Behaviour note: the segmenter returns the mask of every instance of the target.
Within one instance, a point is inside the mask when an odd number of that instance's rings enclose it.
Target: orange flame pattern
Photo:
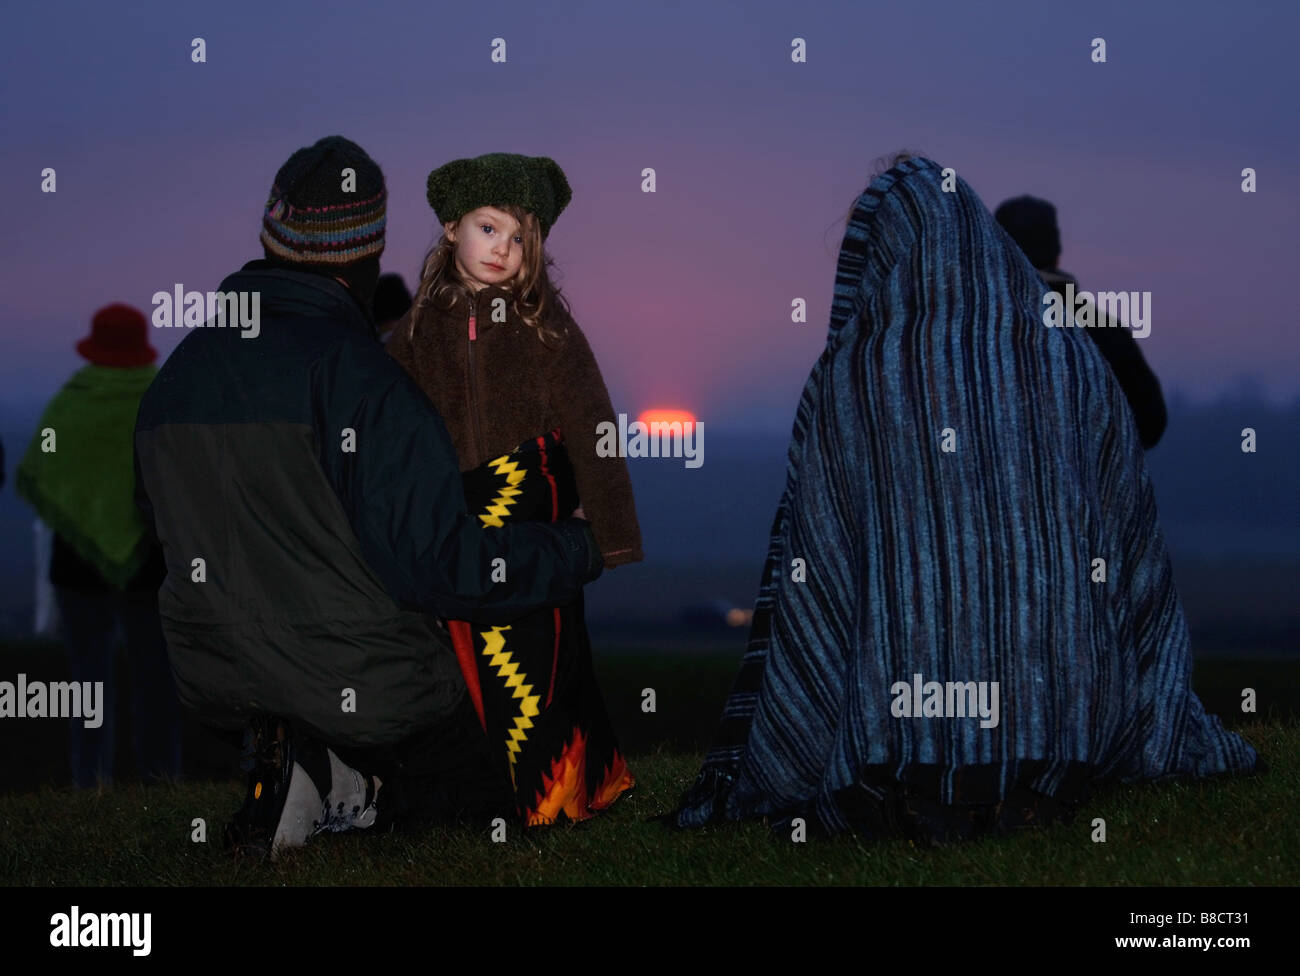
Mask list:
[[[538,826],[554,823],[562,813],[570,820],[579,821],[589,819],[610,806],[621,794],[635,785],[635,779],[627,767],[621,753],[616,752],[594,796],[590,800],[587,796],[585,767],[586,740],[581,730],[575,727],[571,740],[565,746],[560,756],[552,761],[550,774],[542,773],[544,792],[537,792],[534,808],[526,812],[528,826]]]

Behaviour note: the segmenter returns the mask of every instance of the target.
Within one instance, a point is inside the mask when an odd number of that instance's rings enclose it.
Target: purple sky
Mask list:
[[[214,3],[198,14],[169,3],[32,5],[5,13],[0,45],[6,115],[0,157],[8,214],[1,306],[0,402],[50,394],[80,362],[71,351],[98,305],[121,299],[148,311],[151,294],[177,283],[203,291],[259,252],[259,217],[275,171],[294,149],[336,132],[360,142],[385,169],[390,195],[386,267],[414,280],[436,225],[423,196],[427,171],[450,159],[499,150],[554,157],[566,171],[575,196],[547,240],[575,315],[594,346],[618,411],[682,406],[713,424],[788,430],[800,387],[822,346],[843,219],[875,158],[905,146],[956,168],[990,206],[1025,191],[1054,200],[1062,220],[1063,266],[1091,288],[1151,291],[1153,323],[1143,349],[1167,390],[1206,400],[1243,381],[1275,400],[1296,396],[1300,346],[1290,293],[1300,241],[1296,53],[1300,8],[1258,11],[1243,3],[1090,4],[1086,13],[1039,2],[982,4],[706,3],[321,4],[317,3]],[[809,324],[788,322],[793,297],[808,299]],[[809,63],[790,63],[792,37],[807,39]],[[1240,193],[1240,170],[1257,169],[1259,193]],[[152,340],[166,354],[184,333],[155,330]],[[190,63],[190,38],[207,40],[207,64]],[[1108,63],[1090,62],[1090,39],[1106,38]],[[40,193],[40,171],[57,169],[58,193]],[[658,193],[641,193],[641,168],[657,170]],[[508,63],[491,63],[490,42],[505,37]]]

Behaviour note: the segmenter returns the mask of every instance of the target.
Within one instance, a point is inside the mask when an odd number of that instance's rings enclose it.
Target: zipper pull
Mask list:
[[[469,340],[472,342],[476,340],[476,323],[475,310],[471,309],[470,313],[468,329]]]

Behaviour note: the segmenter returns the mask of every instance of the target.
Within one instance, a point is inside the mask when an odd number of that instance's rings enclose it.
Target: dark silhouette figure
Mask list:
[[[395,273],[389,273],[379,276],[373,302],[373,310],[380,341],[386,343],[397,325],[406,315],[412,304],[412,297],[401,276]]]
[[[1094,327],[1085,329],[1108,362],[1127,399],[1136,422],[1142,446],[1148,450],[1157,444],[1165,429],[1167,417],[1164,400],[1158,380],[1148,365],[1135,339],[1129,330],[1122,328]],[[1067,284],[1079,291],[1077,280],[1057,267],[1061,251],[1055,208],[1050,202],[1030,196],[1022,196],[1002,202],[994,216],[1022,250],[1050,289],[1065,298]]]

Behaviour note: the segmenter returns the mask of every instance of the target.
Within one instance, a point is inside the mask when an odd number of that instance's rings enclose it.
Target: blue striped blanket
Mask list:
[[[1013,796],[1079,803],[1098,784],[1252,771],[1258,758],[1251,746],[1205,711],[1190,687],[1191,651],[1137,431],[1122,392],[1095,344],[1077,330],[1044,325],[1044,283],[969,186],[928,159],[910,158],[877,177],[857,199],[840,250],[827,344],[803,388],[789,449],[786,486],[775,516],[748,648],[704,768],[670,819],[680,827],[764,815],[780,822],[801,815],[828,832],[853,826],[883,834],[921,809],[996,811]]]

